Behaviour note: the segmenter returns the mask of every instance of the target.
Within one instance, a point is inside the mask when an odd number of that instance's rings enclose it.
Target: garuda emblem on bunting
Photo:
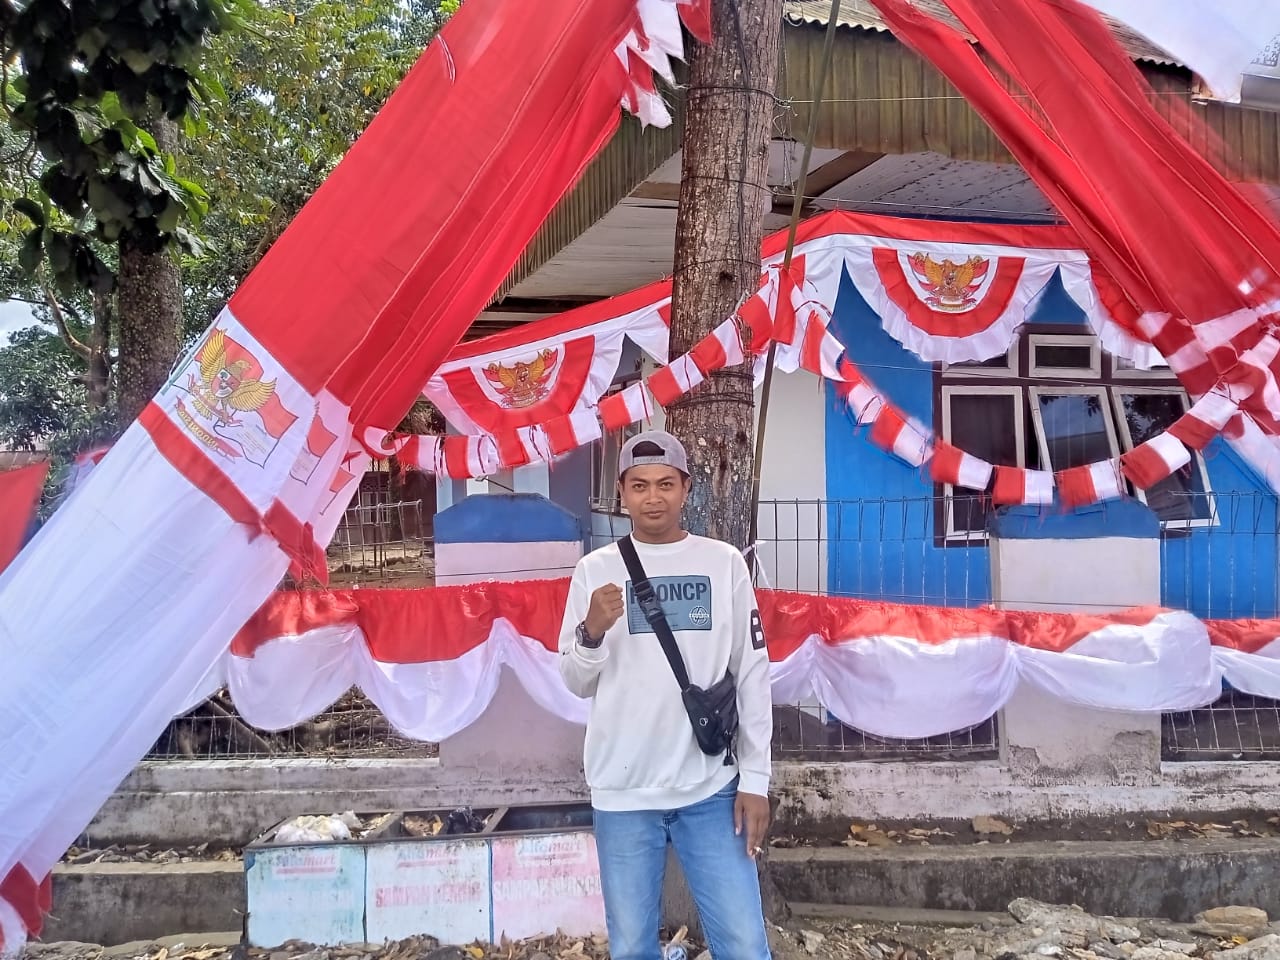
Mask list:
[[[987,258],[972,256],[958,263],[946,257],[940,263],[928,254],[915,253],[907,259],[914,274],[926,294],[924,301],[935,310],[954,312],[966,311],[978,304],[976,294],[987,274],[990,264]]]
[[[550,391],[552,375],[559,361],[556,350],[548,348],[538,352],[531,361],[518,361],[512,364],[491,363],[484,368],[484,376],[493,387],[502,405],[510,409],[515,409],[528,407],[546,398]]]
[[[244,459],[262,467],[281,438],[298,418],[285,408],[276,393],[276,379],[266,379],[264,370],[253,354],[219,327],[214,327],[187,366],[175,376],[175,386],[187,394],[186,402],[177,400],[176,413],[181,423],[203,446],[231,459]]]

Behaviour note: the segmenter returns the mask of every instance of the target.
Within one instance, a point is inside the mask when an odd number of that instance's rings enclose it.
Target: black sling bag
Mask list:
[[[648,623],[655,632],[681,691],[682,700],[691,722],[696,741],[704,753],[713,756],[725,753],[725,765],[734,764],[734,745],[739,725],[735,678],[730,672],[709,688],[705,689],[692,684],[674,636],[661,605],[643,567],[630,536],[625,536],[618,541],[618,546],[631,580],[635,598]]]

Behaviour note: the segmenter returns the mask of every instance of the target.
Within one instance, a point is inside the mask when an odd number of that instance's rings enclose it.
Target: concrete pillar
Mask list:
[[[537,494],[550,499],[550,473],[548,463],[532,463],[525,466],[517,468],[513,471],[513,488],[516,493]]]
[[[581,527],[577,517],[541,496],[530,494],[489,494],[466,498],[435,517],[436,581],[439,586],[498,579],[513,580],[555,579],[569,576],[582,554]],[[494,700],[475,723],[439,744],[441,766],[472,771],[478,780],[508,778],[515,772],[526,773],[531,783],[540,781],[548,784],[581,783],[584,728],[548,713],[529,696],[513,672],[504,666]]]
[[[1037,507],[1016,508],[1000,512],[991,523],[992,594],[995,605],[1006,609],[1101,613],[1160,603],[1160,528],[1156,516],[1138,501],[1117,501],[1069,513],[1044,516]],[[1025,685],[1017,690],[999,718],[1001,758],[1014,775],[1025,782],[1052,784],[1091,782],[1110,784],[1154,783],[1160,767],[1160,715],[1092,710],[1058,700]]]

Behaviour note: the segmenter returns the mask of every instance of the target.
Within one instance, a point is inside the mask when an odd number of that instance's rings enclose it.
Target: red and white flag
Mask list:
[[[1140,445],[1120,458],[1121,468],[1125,476],[1139,488],[1146,490],[1191,463],[1192,454],[1182,442],[1170,432],[1165,432]]]
[[[697,366],[691,354],[684,354],[674,360],[668,365],[658,370],[648,378],[648,385],[654,400],[663,407],[669,407],[682,396],[698,386],[704,379],[704,374]]]
[[[1120,497],[1124,493],[1119,470],[1119,461],[1114,459],[1059,471],[1056,476],[1057,484],[1063,505],[1070,509]]]
[[[555,419],[544,425],[550,452],[555,456],[562,456],[583,445],[593,442],[603,435],[600,421],[595,409],[583,406],[574,409],[570,414]]]
[[[407,438],[403,444],[396,452],[396,456],[403,465],[434,474],[443,473],[441,458],[442,437],[433,435],[414,435]]]
[[[1052,472],[1037,470],[1028,470],[1024,468],[997,465],[994,469],[995,479],[992,491],[992,502],[997,505],[1046,505],[1053,503],[1054,493],[1054,478]]]
[[[929,459],[933,433],[917,420],[906,416],[894,406],[887,405],[880,412],[871,430],[870,439],[878,446],[914,467],[922,466]]]
[[[1192,449],[1202,450],[1217,436],[1221,433],[1228,423],[1239,411],[1238,403],[1227,394],[1211,391],[1200,398],[1185,414],[1169,427],[1168,432]]]
[[[935,440],[930,468],[932,479],[936,482],[984,492],[990,483],[993,471],[993,464],[967,453],[944,441]]]
[[[721,324],[691,349],[690,355],[699,370],[706,376],[714,371],[742,364],[746,359],[736,318],[730,318]]]
[[[651,419],[654,411],[652,400],[648,390],[643,382],[636,382],[623,390],[607,397],[599,405],[599,414],[605,429],[610,432],[618,432],[633,423]]]

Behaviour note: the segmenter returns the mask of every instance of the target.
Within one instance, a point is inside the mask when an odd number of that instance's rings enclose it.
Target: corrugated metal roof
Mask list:
[[[1103,16],[1116,38],[1133,59],[1168,65],[1181,65],[1164,51],[1128,26],[1112,18]],[[887,32],[888,28],[875,7],[867,0],[842,0],[838,24],[846,27]],[[830,0],[788,0],[784,5],[786,17],[795,23],[826,24],[830,13]],[[942,0],[913,0],[914,5],[937,19],[963,30],[957,20]]]

